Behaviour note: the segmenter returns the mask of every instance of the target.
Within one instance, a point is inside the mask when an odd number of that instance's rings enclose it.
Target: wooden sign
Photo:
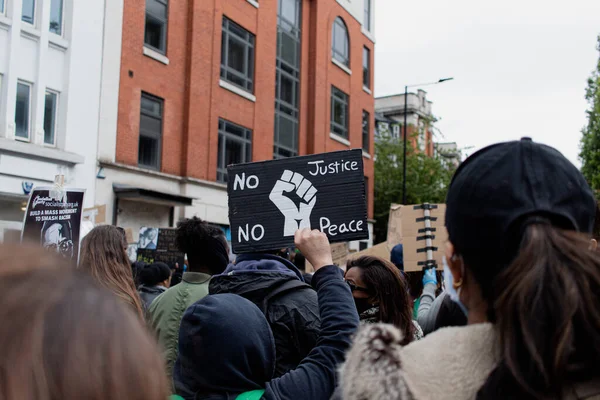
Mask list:
[[[362,153],[360,149],[229,166],[228,173],[229,212],[233,253],[254,252],[277,249],[293,245],[294,235],[297,230],[303,228],[319,229],[328,235],[330,242],[342,242],[368,238],[367,214]]]
[[[397,244],[403,244],[404,269],[406,272],[417,271],[422,271],[424,267],[435,267],[441,270],[444,251],[443,246],[448,237],[445,225],[445,204],[408,205],[406,206],[393,204],[390,210],[388,228],[387,245],[390,251]]]

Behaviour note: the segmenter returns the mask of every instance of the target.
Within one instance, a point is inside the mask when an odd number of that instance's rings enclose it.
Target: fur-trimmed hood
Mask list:
[[[378,400],[474,399],[478,391],[497,364],[499,356],[496,335],[492,324],[487,323],[460,327],[444,328],[403,348],[400,344],[404,336],[395,326],[384,324],[376,324],[363,326],[357,335],[349,352],[345,363],[340,370],[341,392],[343,400],[379,399]]]

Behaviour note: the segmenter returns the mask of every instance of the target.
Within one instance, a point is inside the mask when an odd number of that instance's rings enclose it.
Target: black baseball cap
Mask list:
[[[509,262],[515,254],[514,242],[519,242],[525,225],[534,218],[540,218],[559,228],[588,233],[592,232],[596,209],[596,202],[592,191],[580,171],[558,151],[551,147],[533,142],[529,137],[517,141],[496,144],[483,149],[469,157],[458,169],[452,180],[447,198],[446,223],[450,240],[459,254],[469,254],[475,259],[496,264]]]

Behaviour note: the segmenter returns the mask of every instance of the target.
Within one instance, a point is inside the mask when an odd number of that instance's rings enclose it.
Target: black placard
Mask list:
[[[145,263],[163,262],[173,268],[177,262],[182,269],[184,263],[184,253],[179,250],[176,243],[176,229],[142,227],[140,230],[138,246],[136,259]]]
[[[234,254],[278,249],[293,245],[295,231],[300,228],[318,229],[326,233],[332,243],[369,238],[367,216],[362,150],[358,149],[314,155],[228,166],[229,215],[231,228],[231,240]]]
[[[59,190],[53,187],[42,187],[34,189],[31,193],[25,215],[22,236],[22,241],[38,243],[47,249],[54,251],[64,257],[77,262],[79,254],[80,240],[80,231],[85,189],[66,189]]]

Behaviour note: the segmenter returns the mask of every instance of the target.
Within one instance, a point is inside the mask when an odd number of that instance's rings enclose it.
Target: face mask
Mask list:
[[[452,300],[457,303],[460,308],[468,318],[468,311],[464,305],[460,300],[460,290],[463,288],[459,288],[458,291],[454,288],[454,281],[453,276],[450,270],[446,259],[444,255],[443,260],[445,288],[445,289]]]
[[[369,303],[369,302],[367,298],[357,298],[353,297],[357,310],[359,315],[366,311],[374,306]]]

